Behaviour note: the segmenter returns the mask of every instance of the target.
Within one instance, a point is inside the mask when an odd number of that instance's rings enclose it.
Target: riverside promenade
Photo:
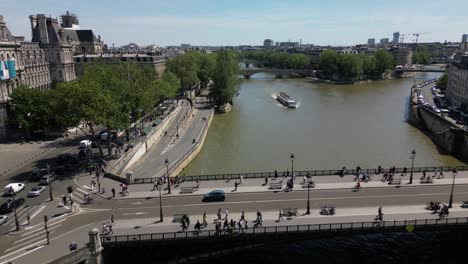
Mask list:
[[[187,181],[177,184],[171,186],[171,194],[167,194],[167,184],[163,184],[162,188],[165,197],[174,196],[174,197],[181,196],[202,195],[213,190],[222,190],[227,194],[253,193],[268,192],[285,192],[286,183],[291,177],[278,176],[277,178],[269,177],[267,185],[264,178],[244,179],[241,184],[239,179],[225,180],[217,180],[199,181],[197,186],[197,181]],[[410,177],[409,173],[403,176],[399,172],[394,176],[395,180],[401,179],[401,184],[390,184],[381,180],[383,175],[372,174],[369,182],[360,182],[361,190],[379,188],[409,188],[425,186],[449,186],[453,183],[452,172],[445,171],[444,178],[439,179],[438,175],[433,178],[434,172],[427,172],[426,175],[432,177],[432,183],[423,183],[419,180],[423,175],[422,171],[413,173],[413,184],[408,184]],[[116,191],[116,196],[112,199],[134,199],[155,198],[159,197],[159,193],[155,188],[154,183],[129,185],[128,188],[129,193],[124,195],[120,193],[121,189],[121,183],[107,178],[102,178],[101,184],[105,189],[107,193],[98,194],[105,198],[110,198],[112,195],[110,191],[113,187]],[[343,177],[336,175],[326,175],[324,176],[315,176],[310,179],[316,184],[311,190],[330,190],[347,189],[352,190],[356,184],[355,175],[347,175]],[[91,191],[90,186],[90,181],[96,181],[95,175],[84,175],[75,179],[75,184],[80,187]],[[468,185],[468,171],[458,171],[455,180],[455,185]],[[302,191],[308,191],[303,184],[304,177],[295,177],[293,192]],[[180,193],[183,187],[193,187],[193,193]],[[276,189],[271,189],[271,183],[281,183],[282,188]],[[236,191],[235,185],[236,180],[239,184]]]

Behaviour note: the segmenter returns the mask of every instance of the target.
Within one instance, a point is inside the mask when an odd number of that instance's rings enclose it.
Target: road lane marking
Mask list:
[[[8,260],[4,262],[1,262],[0,264],[5,264],[23,256],[31,253],[42,248],[43,246],[44,248],[44,245],[40,245],[42,246],[39,246],[35,248],[23,253]],[[0,257],[3,258],[7,256],[5,256]],[[8,256],[11,254],[6,255]]]
[[[125,213],[122,215],[144,215],[149,213],[146,212],[138,212],[134,213]]]
[[[361,196],[339,197],[312,198],[310,198],[310,201],[332,200],[357,199],[362,199],[385,198],[405,197],[422,196],[446,195],[447,193],[443,193],[418,194],[396,195],[389,195],[367,196]],[[226,202],[220,203],[220,205],[231,204],[235,204],[258,203],[274,203],[278,202],[299,201],[307,201],[307,198],[296,198],[294,199],[268,200],[256,200],[248,201]],[[190,207],[214,205],[216,204],[204,203],[200,203],[196,204],[172,205],[163,206],[163,208]],[[119,210],[133,210],[150,209],[159,208],[159,206],[154,206],[150,207],[123,207],[117,209]],[[457,194],[468,194],[468,192],[458,192]]]
[[[42,205],[39,209],[34,212],[30,217],[30,221],[31,220],[35,217],[44,209],[45,209],[46,205]],[[24,221],[22,225],[24,225],[28,224],[27,218],[26,221]]]

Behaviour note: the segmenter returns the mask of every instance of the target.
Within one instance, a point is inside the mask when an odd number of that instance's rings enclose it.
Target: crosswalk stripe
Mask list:
[[[44,226],[42,224],[41,226],[37,226],[37,227],[22,234],[21,235],[20,237],[22,238],[30,235],[37,232],[37,231],[44,230]],[[49,230],[57,228],[61,226],[62,222],[55,222],[47,225]]]
[[[24,241],[27,240],[28,244],[29,243],[39,237],[44,236],[45,238],[45,231],[43,227],[42,230],[35,230],[38,232],[33,233],[28,236],[24,237],[13,242],[13,245],[15,245]],[[49,230],[49,234],[52,234],[56,229],[60,227],[60,225],[50,228],[48,228]]]
[[[31,209],[30,213],[30,220],[31,220],[41,212],[46,206],[47,205],[42,205],[39,209],[35,210],[33,214]],[[26,225],[28,224],[27,217],[25,217],[25,219],[23,223],[22,224],[22,225]]]
[[[46,243],[46,238],[45,238],[41,240],[36,242],[37,241],[31,242],[28,241],[28,244],[32,247],[36,245],[37,244]],[[7,253],[11,251],[19,248],[25,245],[23,244],[19,244],[17,245],[12,247],[7,249],[7,250],[4,251],[4,253]],[[34,244],[29,244],[32,243]]]
[[[18,220],[19,220],[21,215],[22,215],[31,209],[28,208],[34,208],[34,206],[32,207],[22,207],[16,210],[16,212]],[[14,222],[15,217],[14,216],[14,212],[11,212],[8,217],[10,218],[5,222],[4,226],[5,224],[5,226],[9,225]]]

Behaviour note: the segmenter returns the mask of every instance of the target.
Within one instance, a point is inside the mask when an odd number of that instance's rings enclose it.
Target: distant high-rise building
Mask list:
[[[462,41],[460,42],[464,43],[468,42],[468,34],[463,34],[462,37]]]
[[[375,46],[375,39],[373,38],[369,38],[367,44],[369,46]]]
[[[273,46],[274,46],[274,41],[271,39],[265,39],[263,43],[263,45],[265,48],[269,48]]]
[[[389,38],[382,38],[381,40],[380,38],[380,43],[381,45],[385,45],[389,43]]]
[[[393,38],[392,43],[394,44],[398,44],[399,42],[400,37],[400,33],[398,32],[394,32],[393,34]]]

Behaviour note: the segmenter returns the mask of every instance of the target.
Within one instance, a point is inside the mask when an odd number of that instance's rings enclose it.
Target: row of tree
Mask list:
[[[258,62],[256,66],[265,67],[285,68],[296,69],[303,69],[309,67],[310,63],[310,56],[300,53],[292,53],[273,51],[267,50],[265,51],[245,51],[241,53],[242,58],[254,60]]]
[[[222,50],[219,52],[206,54],[195,51],[191,51],[179,55],[167,62],[167,71],[174,73],[180,80],[182,91],[189,89],[195,85],[201,84],[202,87],[207,87],[209,83],[210,98],[216,107],[220,107],[228,103],[232,103],[233,97],[237,94],[241,84],[240,71],[238,63],[238,53],[231,50]]]
[[[330,49],[331,50],[326,50],[319,55],[319,68],[324,78],[332,80],[351,81],[363,78],[371,78],[380,79],[385,71],[394,67],[394,60],[391,54],[387,51],[383,49],[377,50],[373,55],[359,54],[339,54],[335,51]]]
[[[84,122],[89,128],[89,136],[95,138],[96,126],[101,125],[106,127],[108,131],[115,129],[123,129],[127,132],[134,122],[151,112],[161,99],[174,97],[180,85],[178,78],[173,74],[168,72],[158,79],[154,70],[131,62],[126,62],[119,64],[107,64],[98,62],[85,66],[83,76],[74,81],[57,84],[54,88],[43,91],[26,87],[21,87],[14,90],[9,101],[10,119],[12,123],[29,131],[37,129],[52,128],[64,128],[75,127]],[[111,151],[110,139],[108,140],[109,156]],[[98,140],[98,144],[101,156],[103,152]]]
[[[429,52],[425,46],[418,46],[412,56],[412,59],[413,63],[426,65],[429,64],[430,64],[430,58],[431,56]]]

